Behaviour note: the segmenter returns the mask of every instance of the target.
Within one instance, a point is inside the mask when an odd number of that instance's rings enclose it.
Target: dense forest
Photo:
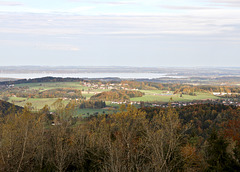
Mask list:
[[[64,106],[60,99],[56,104],[56,111],[54,115],[50,116],[49,108],[46,106],[38,112],[31,112],[31,106],[29,103],[21,112],[12,111],[3,117],[1,117],[0,128],[0,171],[114,171],[151,171],[155,172],[162,171],[240,171],[240,123],[239,108],[230,106],[206,104],[202,105],[187,106],[182,108],[146,108],[138,109],[131,105],[125,106],[121,106],[118,113],[112,114],[105,114],[83,118],[73,118],[72,116],[74,105]]]

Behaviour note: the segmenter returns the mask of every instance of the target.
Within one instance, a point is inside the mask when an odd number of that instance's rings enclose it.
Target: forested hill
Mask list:
[[[16,84],[29,83],[33,83],[48,82],[79,82],[84,80],[80,78],[69,78],[53,77],[43,77],[43,78],[27,79],[22,79],[14,81],[8,81],[0,82],[0,85],[7,85]]]
[[[199,104],[197,105],[187,106],[179,108],[175,108],[183,125],[190,123],[192,124],[191,130],[190,128],[189,133],[193,133],[197,136],[202,138],[204,140],[207,138],[214,129],[220,130],[221,127],[224,126],[224,123],[229,120],[232,120],[239,116],[240,112],[240,108],[235,106],[227,106],[220,104]],[[148,107],[147,107],[140,109],[145,112],[146,112],[147,116],[147,118],[151,119],[157,114],[158,114],[163,111],[165,111],[169,108]]]
[[[14,105],[8,102],[1,100],[0,101],[0,117],[2,117],[8,115],[9,113],[20,112],[24,109],[23,108],[19,106]]]

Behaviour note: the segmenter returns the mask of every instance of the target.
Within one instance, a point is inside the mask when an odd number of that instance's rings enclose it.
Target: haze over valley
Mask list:
[[[240,172],[240,26],[240,0],[232,0],[116,0],[0,0],[0,172],[78,172],[210,172]]]

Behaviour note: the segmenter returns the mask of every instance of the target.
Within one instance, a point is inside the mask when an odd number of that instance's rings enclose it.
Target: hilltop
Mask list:
[[[12,113],[20,112],[24,109],[23,108],[19,106],[13,104],[2,100],[0,100],[0,116],[2,117],[8,115],[8,114],[14,112]]]

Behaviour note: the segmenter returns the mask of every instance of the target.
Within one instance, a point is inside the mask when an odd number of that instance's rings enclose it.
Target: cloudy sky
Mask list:
[[[240,67],[240,0],[8,0],[0,1],[0,66],[18,65],[81,66],[146,66],[150,67],[173,66],[187,67],[198,66],[231,66]]]

